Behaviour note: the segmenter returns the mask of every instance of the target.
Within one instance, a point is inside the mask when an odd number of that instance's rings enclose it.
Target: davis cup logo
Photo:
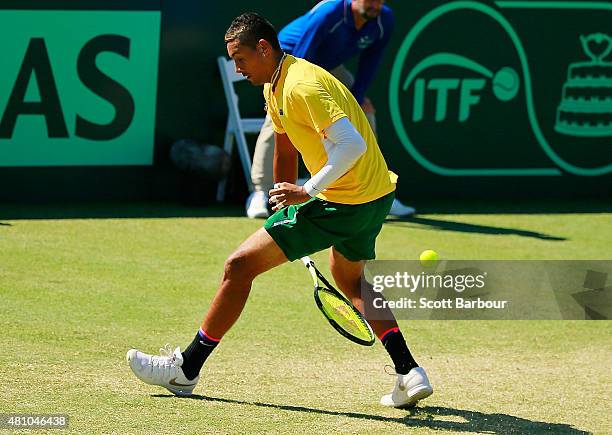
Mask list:
[[[567,82],[564,86],[562,100],[558,110],[557,122],[555,128],[558,132],[572,136],[599,137],[612,137],[612,62],[605,61],[612,51],[612,38],[605,34],[597,33],[586,37],[582,36],[581,41],[585,53],[591,59],[587,62],[578,62],[570,65]]]
[[[499,1],[494,6],[476,1],[456,1],[443,4],[425,13],[407,33],[398,51],[392,68],[389,89],[390,116],[398,138],[411,157],[429,171],[446,176],[557,176],[566,173],[583,176],[599,176],[612,173],[612,59],[612,35],[596,31],[612,20],[612,2],[525,2]],[[553,31],[546,35],[534,24],[540,16],[554,21]],[[582,19],[586,25],[568,26],[572,19],[578,22]],[[541,43],[546,37],[555,44],[549,45]],[[593,32],[572,33],[587,28]]]

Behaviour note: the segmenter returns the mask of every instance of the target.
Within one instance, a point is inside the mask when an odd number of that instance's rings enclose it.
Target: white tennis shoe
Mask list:
[[[395,217],[408,217],[414,215],[417,211],[412,207],[402,204],[398,199],[394,199],[390,210],[388,214]]]
[[[246,203],[246,212],[248,217],[252,219],[259,218],[266,218],[270,215],[267,207],[268,203],[268,196],[265,192],[261,191],[254,191],[248,196]]]
[[[177,395],[191,395],[193,390],[197,384],[199,376],[191,380],[187,379],[182,370],[183,359],[179,346],[173,352],[167,344],[166,347],[160,349],[161,355],[152,355],[146,354],[135,349],[131,349],[127,352],[126,359],[133,373],[142,381],[148,384],[162,386]]]
[[[415,406],[418,401],[427,398],[434,392],[425,371],[421,366],[411,369],[409,373],[405,375],[397,374],[395,386],[392,392],[382,397],[380,403],[385,406],[399,408],[407,408]]]

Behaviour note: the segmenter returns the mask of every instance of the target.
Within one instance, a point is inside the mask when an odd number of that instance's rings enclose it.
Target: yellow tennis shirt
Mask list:
[[[368,149],[347,172],[316,197],[329,201],[346,204],[360,204],[375,200],[395,190],[397,175],[389,171],[378,145],[375,136],[363,111],[349,90],[338,80],[324,69],[303,59],[287,55],[284,60],[273,92],[271,83],[264,84],[264,94],[274,130],[280,134],[286,134],[301,155],[306,166],[311,175],[315,174],[329,161],[324,142],[324,130],[337,120],[347,117],[364,139]]]

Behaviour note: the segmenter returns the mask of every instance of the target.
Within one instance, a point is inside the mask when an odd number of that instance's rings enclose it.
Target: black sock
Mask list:
[[[413,368],[418,367],[418,365],[411,354],[400,330],[396,327],[388,331],[381,337],[381,341],[394,363],[396,373],[405,375]]]
[[[181,367],[188,380],[191,380],[197,377],[205,361],[215,348],[219,342],[219,340],[210,337],[201,329],[200,329],[192,342],[185,350],[182,354],[184,361]]]

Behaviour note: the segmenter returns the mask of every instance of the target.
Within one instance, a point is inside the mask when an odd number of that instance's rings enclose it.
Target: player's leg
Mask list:
[[[270,116],[266,116],[265,120],[256,142],[251,169],[251,179],[255,190],[249,196],[246,203],[246,210],[248,218],[264,218],[269,216],[267,205],[268,201],[268,192],[273,186],[273,169],[274,147],[274,133]]]
[[[181,353],[179,348],[165,351],[163,356],[150,355],[131,348],[127,355],[128,363],[136,376],[146,383],[163,386],[177,395],[190,395],[199,380],[199,372],[204,362],[217,345],[222,337],[231,327],[241,314],[249,294],[253,280],[260,274],[287,261],[284,253],[264,229],[260,229],[239,246],[226,260],[222,280],[201,327],[190,345]]]
[[[202,329],[214,337],[221,337],[228,331],[238,318],[245,304],[250,291],[253,280],[259,275],[287,261],[286,256],[265,229],[261,228],[254,233],[231,254],[225,262],[223,276],[219,287],[202,324]]]
[[[330,264],[332,275],[336,283],[357,309],[364,313],[364,304],[374,310],[372,302],[374,297],[381,297],[381,295],[374,292],[371,286],[366,281],[362,285],[361,278],[366,261],[350,261],[334,247],[330,250]],[[377,309],[376,319],[367,319],[370,324],[388,352],[394,363],[396,372],[400,374],[406,374],[413,368],[418,366],[407,346],[393,314],[389,307]]]
[[[382,405],[393,407],[412,407],[419,401],[431,395],[433,391],[425,370],[416,363],[408,347],[391,311],[386,312],[378,312],[376,318],[382,317],[387,320],[369,320],[372,328],[380,339],[393,361],[397,375],[395,386],[392,392],[383,396],[380,401]],[[362,290],[361,277],[364,266],[364,261],[350,261],[333,246],[330,255],[330,261],[332,274],[337,285],[351,300],[355,306],[363,312],[363,307],[365,303],[372,307],[371,300],[374,296],[374,292],[370,285]]]
[[[359,230],[340,242],[334,243],[330,257],[331,271],[337,285],[353,302],[355,306],[367,315],[375,308],[372,303],[375,293],[370,285],[362,289],[361,277],[365,266],[364,260],[374,259],[376,239],[381,230],[394,198],[392,193],[374,201],[347,209],[346,221],[354,224]],[[397,407],[413,406],[417,401],[429,396],[433,391],[424,369],[418,366],[410,351],[391,311],[387,309],[376,310],[376,315],[371,316],[371,325],[393,361],[397,375],[395,387],[392,393],[384,396],[381,400],[382,405]]]
[[[262,273],[287,261],[285,255],[265,229],[261,228],[253,234],[236,249],[226,260],[224,266],[224,271],[221,282],[199,330],[191,343],[183,353],[184,361],[183,370],[188,379],[193,379],[198,375],[205,361],[225,334],[233,325],[239,317],[245,305],[250,292],[253,280]]]
[[[342,291],[351,301],[358,310],[364,313],[364,305],[368,302],[366,298],[371,294],[368,292],[362,292],[361,287],[361,278],[365,265],[365,261],[348,261],[336,248],[332,247],[330,251],[330,266],[333,277],[336,283]],[[393,328],[398,326],[390,309],[386,307],[382,309],[376,319],[367,319],[377,336]]]

